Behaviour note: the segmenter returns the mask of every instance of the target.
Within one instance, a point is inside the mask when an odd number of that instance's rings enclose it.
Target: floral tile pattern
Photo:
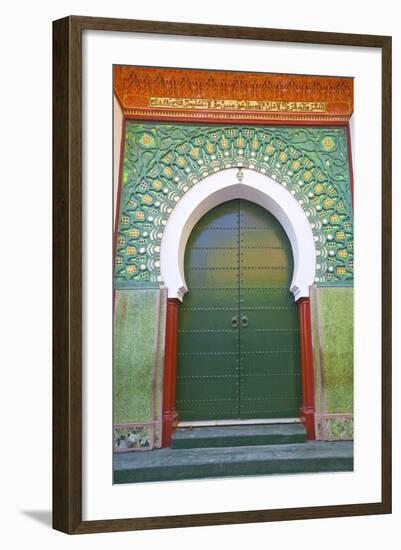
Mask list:
[[[160,245],[165,225],[175,205],[188,190],[210,174],[226,168],[241,167],[255,170],[273,178],[296,198],[307,216],[314,236],[316,249],[316,282],[335,283],[353,281],[353,225],[346,127],[262,127],[248,126],[174,125],[166,123],[142,123],[127,121],[126,128],[115,268],[115,288],[127,288],[162,283],[160,272]]]

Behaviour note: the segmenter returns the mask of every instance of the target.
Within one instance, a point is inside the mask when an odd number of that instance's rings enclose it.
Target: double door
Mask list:
[[[187,243],[184,264],[188,291],[180,308],[177,374],[177,397],[176,406],[181,420],[206,420],[298,417],[301,401],[301,381],[298,312],[293,296],[289,290],[293,269],[293,262],[290,244],[284,230],[274,216],[260,206],[238,198],[222,204],[207,213],[196,225]]]

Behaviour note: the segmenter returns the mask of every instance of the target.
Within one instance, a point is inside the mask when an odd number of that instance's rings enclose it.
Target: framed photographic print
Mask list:
[[[54,21],[54,174],[54,528],[69,533],[80,533],[387,513],[391,512],[391,37],[77,17]]]

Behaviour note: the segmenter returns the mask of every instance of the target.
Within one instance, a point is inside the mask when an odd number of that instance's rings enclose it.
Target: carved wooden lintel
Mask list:
[[[353,111],[353,79],[346,77],[316,76],[185,69],[170,69],[147,67],[123,66],[114,66],[114,90],[126,117],[197,120],[225,120],[259,122],[266,120],[321,121],[348,121]]]

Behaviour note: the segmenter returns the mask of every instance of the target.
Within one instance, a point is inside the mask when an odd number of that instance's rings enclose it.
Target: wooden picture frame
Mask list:
[[[53,22],[53,311],[53,528],[69,534],[75,534],[210,525],[216,525],[391,513],[391,65],[391,37],[381,36],[209,25],[70,16]],[[352,46],[380,49],[382,58],[382,361],[381,368],[382,390],[382,493],[380,501],[368,503],[183,515],[82,521],[82,248],[82,34],[83,30],[93,30],[219,38],[229,38],[307,44]]]

